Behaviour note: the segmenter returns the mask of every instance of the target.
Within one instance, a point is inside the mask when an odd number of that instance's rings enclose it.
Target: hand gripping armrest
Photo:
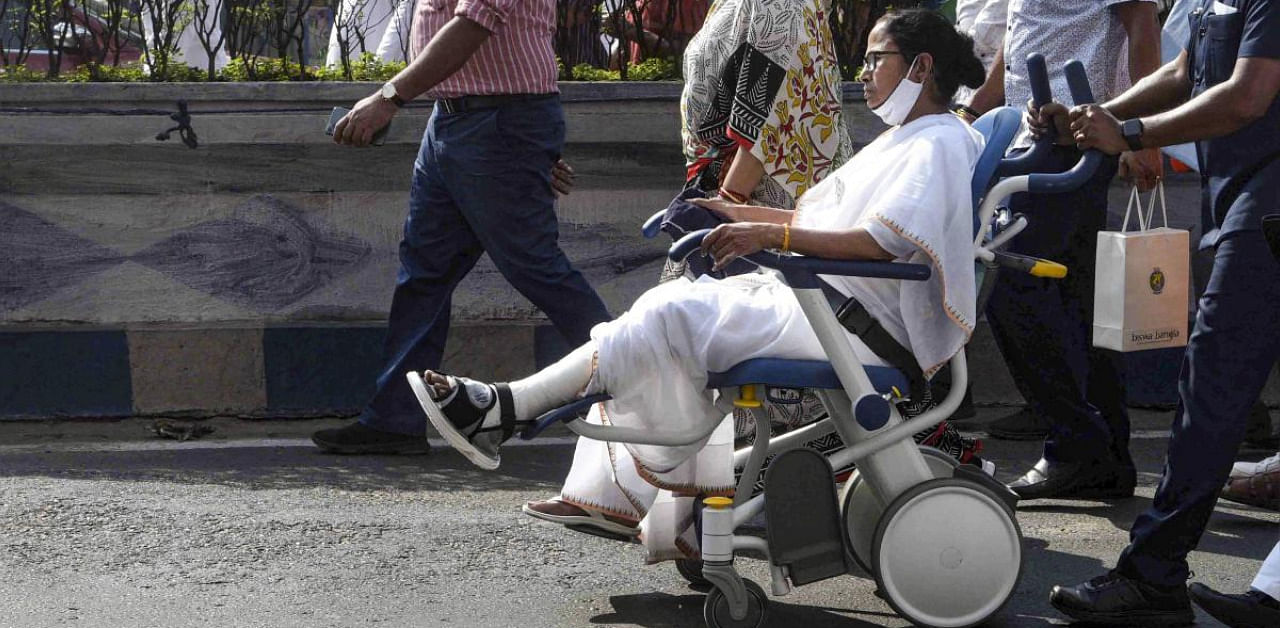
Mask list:
[[[759,266],[781,271],[793,288],[817,288],[817,274],[884,278],[917,281],[927,280],[931,275],[931,268],[926,265],[905,263],[851,260],[837,260],[804,256],[782,255],[770,252],[759,252],[742,258]],[[710,233],[710,228],[688,234],[672,245],[667,256],[674,261],[681,261],[700,248],[703,239]]]

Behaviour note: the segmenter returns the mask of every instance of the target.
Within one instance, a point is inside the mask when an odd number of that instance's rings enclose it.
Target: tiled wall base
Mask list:
[[[374,325],[280,326],[261,328],[172,329],[160,328],[78,330],[69,328],[0,332],[0,418],[113,417],[140,415],[237,415],[261,417],[355,414],[371,394],[381,361],[384,326]],[[443,368],[449,372],[502,381],[521,377],[560,358],[570,348],[552,326],[486,324],[456,326],[450,336]],[[1176,404],[1176,381],[1180,360],[1177,350],[1134,353],[1125,357],[1130,403],[1147,407]],[[1017,404],[1022,402],[984,324],[968,348],[975,399],[979,404]],[[1263,395],[1264,402],[1280,406],[1280,377],[1273,377]]]
[[[0,418],[107,417],[163,414],[277,416],[308,416],[356,413],[371,394],[381,361],[384,332],[382,324],[359,326],[320,326],[198,329],[127,329],[16,331],[0,332]],[[502,380],[523,376],[563,355],[568,346],[550,326],[486,325],[456,326],[449,337],[444,368],[451,372]]]

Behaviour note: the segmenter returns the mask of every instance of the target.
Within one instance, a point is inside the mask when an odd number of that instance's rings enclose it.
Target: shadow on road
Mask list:
[[[592,624],[615,625],[632,625],[644,628],[683,628],[703,625],[703,609],[705,594],[675,595],[664,593],[648,593],[614,596],[609,599],[614,611],[596,616],[590,619]],[[771,599],[768,608],[767,626],[789,627],[793,626],[845,628],[871,628],[882,624],[872,624],[847,615],[851,614],[868,614],[883,617],[893,617],[893,615],[881,612],[791,604]]]
[[[1214,512],[1207,529],[1196,549],[1202,552],[1240,557],[1253,560],[1259,556],[1255,533],[1259,530],[1274,529],[1275,524],[1263,518],[1240,515],[1219,509]],[[1143,496],[1128,499],[1097,501],[1031,503],[1019,504],[1019,510],[1025,512],[1054,513],[1073,516],[1092,516],[1108,519],[1116,529],[1126,532],[1130,530],[1135,519],[1152,505],[1152,500]]]
[[[0,456],[0,473],[7,477],[44,477],[56,479],[109,479],[114,481],[163,482],[198,485],[211,484],[258,490],[292,489],[322,487],[353,491],[408,490],[427,488],[438,491],[522,490],[532,488],[558,489],[572,462],[572,445],[514,447],[503,450],[503,466],[496,472],[481,471],[452,450],[437,449],[427,456],[344,456],[324,454],[311,447],[261,447],[127,451],[95,451],[7,453]]]

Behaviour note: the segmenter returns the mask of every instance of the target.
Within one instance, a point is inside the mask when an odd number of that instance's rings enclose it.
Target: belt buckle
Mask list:
[[[446,98],[438,101],[439,104],[444,112],[450,114],[458,113],[461,109],[455,106],[455,100]]]

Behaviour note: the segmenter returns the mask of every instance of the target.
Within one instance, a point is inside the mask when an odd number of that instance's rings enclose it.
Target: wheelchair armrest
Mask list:
[[[660,233],[662,222],[666,214],[666,210],[662,210],[655,213],[642,224],[642,235],[647,239],[651,239],[655,237]]]
[[[540,416],[530,425],[523,430],[518,436],[523,440],[531,440],[553,424],[560,422],[566,423],[578,418],[579,414],[595,404],[609,400],[611,396],[607,394],[597,394],[584,397],[559,408],[550,411]]]
[[[793,288],[817,288],[816,275],[833,275],[871,277],[917,281],[927,280],[931,275],[931,268],[926,265],[905,263],[855,260],[840,260],[802,256],[785,255],[763,251],[742,257],[758,266],[781,271]],[[702,240],[713,230],[705,229],[689,233],[671,246],[668,255],[670,259],[677,262],[682,261],[700,247]]]

